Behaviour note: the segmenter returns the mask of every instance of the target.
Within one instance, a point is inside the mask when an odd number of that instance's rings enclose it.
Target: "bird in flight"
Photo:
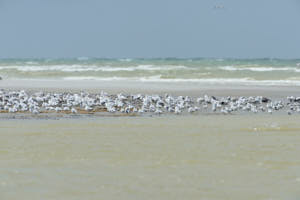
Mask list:
[[[214,9],[224,9],[225,8],[224,5],[214,5]]]

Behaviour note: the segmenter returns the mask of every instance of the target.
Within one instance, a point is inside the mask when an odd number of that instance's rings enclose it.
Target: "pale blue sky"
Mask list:
[[[81,56],[96,57],[128,57],[132,58],[139,57],[229,57],[242,58],[265,57],[292,58],[300,58],[300,0],[168,0],[0,0],[0,57],[77,57]]]

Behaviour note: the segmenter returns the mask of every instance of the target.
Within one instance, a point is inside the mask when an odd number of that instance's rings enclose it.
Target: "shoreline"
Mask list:
[[[1,105],[0,106],[0,118],[5,119],[12,119],[16,118],[25,119],[46,118],[44,119],[69,118],[73,114],[75,118],[78,116],[99,116],[103,117],[110,116],[116,117],[131,116],[148,116],[176,114],[181,115],[191,114],[198,115],[205,115],[232,114],[236,115],[251,114],[275,113],[284,114],[296,114],[300,113],[300,87],[291,87],[283,86],[279,87],[269,86],[217,85],[201,85],[186,83],[167,84],[157,83],[140,83],[125,81],[104,82],[100,81],[69,81],[29,80],[1,81],[0,92]],[[38,115],[42,117],[36,117],[32,115]],[[58,102],[53,104],[53,100]]]
[[[130,94],[128,93],[157,94],[162,95],[166,93],[173,95],[186,95],[194,97],[201,95],[228,96],[259,96],[280,97],[284,97],[289,95],[300,96],[300,86],[262,86],[230,84],[215,84],[193,83],[189,82],[173,83],[144,82],[132,81],[105,81],[83,80],[78,81],[70,80],[1,80],[0,85],[0,89],[11,90],[25,90],[31,92],[37,92],[41,91],[48,92],[77,92],[84,91],[93,93],[97,93],[104,91],[112,94],[123,93]]]

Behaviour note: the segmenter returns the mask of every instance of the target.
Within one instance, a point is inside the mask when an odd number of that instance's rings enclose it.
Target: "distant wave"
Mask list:
[[[80,76],[82,77],[64,77],[63,80],[71,81],[72,80],[88,80],[105,81],[126,81],[131,80],[131,81],[133,80],[138,81],[140,78],[139,77],[133,78],[116,77],[110,77],[104,78],[89,76],[84,77]]]
[[[124,62],[130,62],[134,59],[128,58],[122,58],[120,59],[119,60],[119,61]]]
[[[259,59],[240,60],[236,59],[178,59],[174,58],[158,59],[132,59],[128,58],[114,59],[102,59],[83,57],[79,57],[74,59],[6,59],[0,59],[0,75],[4,80],[8,79],[13,80],[23,79],[38,80],[75,80],[124,81],[149,82],[156,82],[177,83],[186,82],[204,84],[211,84],[264,85],[277,85],[300,86],[300,60],[281,60]]]
[[[72,72],[76,72],[97,71],[109,72],[126,71],[138,71],[136,70],[145,71],[162,71],[175,70],[188,69],[192,69],[185,66],[175,65],[162,65],[164,66],[148,65],[129,66],[123,67],[104,66],[88,65],[36,65],[38,66],[32,65],[29,65],[25,66],[0,66],[0,70],[15,70],[23,72],[27,72],[48,71],[53,71]]]
[[[90,59],[87,57],[78,57],[77,60],[80,61],[86,61]]]
[[[33,65],[38,64],[38,62],[30,61],[26,61],[28,62],[24,62],[29,65]]]
[[[241,67],[227,66],[223,66],[218,68],[227,71],[248,71],[263,72],[280,71],[289,71],[300,72],[300,70],[299,68],[291,67]]]
[[[48,71],[73,72],[108,72],[129,71],[127,72],[134,71],[162,71],[181,70],[200,71],[204,70],[208,71],[218,69],[228,71],[246,71],[261,72],[284,71],[300,72],[300,67],[263,67],[255,66],[251,67],[239,66],[221,66],[217,67],[217,66],[206,67],[202,66],[196,67],[190,67],[182,65],[150,65],[152,64],[147,65],[125,66],[112,66],[108,65],[104,66],[92,65],[84,65],[76,64],[70,65],[66,64],[60,65],[35,65],[34,62],[28,62],[27,65],[10,65],[0,66],[0,70],[14,70],[22,72],[44,72]]]

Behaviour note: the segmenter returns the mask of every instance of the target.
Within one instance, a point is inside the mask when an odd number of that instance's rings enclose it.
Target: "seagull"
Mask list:
[[[180,114],[182,112],[178,106],[176,106],[175,109],[174,113],[176,114]]]
[[[35,114],[39,114],[39,112],[37,108],[36,108],[32,110],[32,113]]]
[[[214,9],[224,9],[225,8],[224,5],[214,5]]]
[[[71,111],[70,113],[76,114],[82,110],[90,111],[94,110],[96,112],[100,106],[100,109],[112,113],[116,112],[131,113],[135,112],[142,113],[147,112],[159,114],[168,113],[173,113],[178,114],[186,112],[193,113],[199,110],[201,106],[205,109],[210,108],[213,112],[227,114],[242,111],[252,113],[267,112],[271,114],[283,109],[284,109],[290,114],[300,113],[300,97],[294,96],[289,96],[284,100],[273,101],[267,97],[255,96],[243,97],[245,96],[235,97],[228,96],[226,97],[220,97],[210,96],[206,94],[202,97],[195,98],[188,96],[172,96],[168,94],[161,96],[157,94],[150,95],[134,94],[124,94],[108,95],[108,93],[103,92],[96,94],[90,94],[83,91],[79,93],[46,93],[42,91],[32,94],[27,93],[25,90],[17,91],[8,91],[0,88],[0,110],[3,112],[17,113],[15,112],[30,112],[36,114],[44,111],[48,112],[53,111],[59,112],[64,111]]]
[[[189,109],[188,107],[188,112],[191,113],[195,112],[197,110],[195,108],[191,107]]]

